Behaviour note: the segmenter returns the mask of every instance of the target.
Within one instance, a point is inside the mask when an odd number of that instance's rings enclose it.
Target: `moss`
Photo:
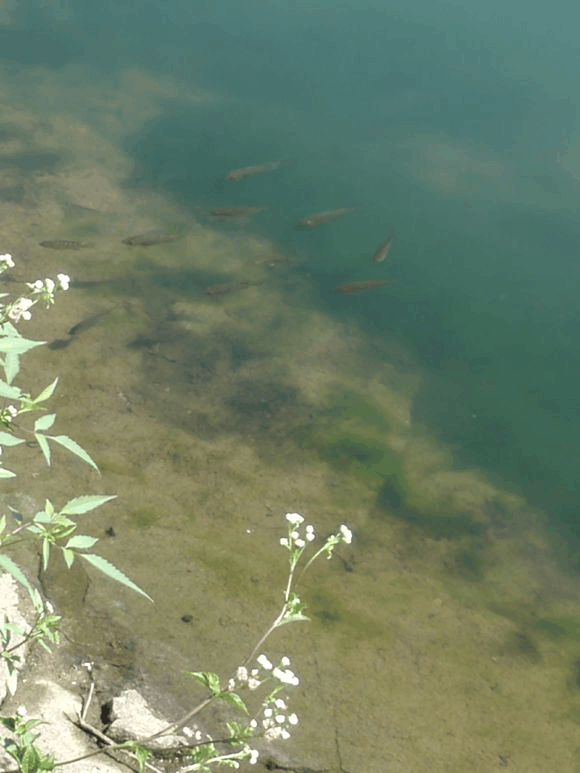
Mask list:
[[[535,626],[538,630],[543,632],[554,638],[565,638],[580,641],[580,622],[574,619],[564,618],[541,618],[535,621]]]
[[[131,522],[137,526],[137,527],[145,529],[151,527],[160,517],[156,511],[148,508],[138,508],[130,513]]]
[[[356,638],[369,639],[367,637],[383,635],[385,630],[370,617],[349,609],[342,604],[339,597],[333,595],[326,591],[318,591],[306,599],[307,605],[306,614],[310,617],[315,617],[325,626],[329,627],[339,624],[343,626],[349,626],[355,633]]]
[[[345,391],[338,394],[327,409],[317,416],[307,428],[302,429],[297,437],[299,444],[304,448],[313,448],[322,459],[333,467],[366,482],[372,488],[382,487],[387,481],[401,499],[405,497],[405,479],[399,455],[389,447],[387,440],[392,424],[389,416],[360,395],[352,391]]]

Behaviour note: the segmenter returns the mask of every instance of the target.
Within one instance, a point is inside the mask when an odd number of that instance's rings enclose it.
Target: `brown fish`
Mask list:
[[[214,285],[207,288],[203,291],[205,295],[214,296],[223,295],[253,286],[263,284],[262,281],[255,282],[243,281],[239,281],[241,282],[226,283]]]
[[[54,239],[39,242],[40,246],[47,248],[58,249],[68,249],[75,250],[94,246],[94,243],[83,242],[74,240]]]
[[[354,294],[379,287],[386,286],[392,286],[398,284],[397,280],[375,279],[371,279],[365,280],[344,283],[339,285],[334,288],[334,291],[346,295]]]
[[[312,227],[319,225],[346,214],[353,212],[357,208],[343,208],[314,214],[299,221],[299,224],[303,226]]]
[[[210,210],[210,215],[221,218],[239,217],[256,213],[265,209],[265,207],[225,207],[223,208],[215,208]]]
[[[381,244],[372,257],[372,263],[381,263],[386,259],[391,246],[394,240],[396,233],[394,229],[391,229],[385,242]]]
[[[173,234],[161,232],[149,232],[131,236],[122,240],[122,243],[131,246],[140,246],[144,247],[173,241],[178,238],[176,234]]]
[[[48,344],[48,348],[52,350],[62,349],[68,347],[73,341],[75,337],[98,324],[101,319],[111,313],[113,309],[105,309],[107,310],[102,310],[82,320],[69,329],[68,333],[69,339],[56,339]]]
[[[264,173],[278,169],[282,165],[289,163],[289,161],[278,161],[276,162],[272,162],[264,163],[259,165],[242,168],[230,171],[226,177],[229,180],[236,181],[248,177]]]

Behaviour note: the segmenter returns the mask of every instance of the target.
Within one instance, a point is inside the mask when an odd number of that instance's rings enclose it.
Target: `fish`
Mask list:
[[[231,171],[226,175],[226,179],[236,181],[248,177],[264,173],[278,169],[282,165],[288,164],[290,161],[278,161],[265,163],[259,165],[246,167]]]
[[[95,243],[83,242],[74,240],[56,239],[49,240],[45,240],[39,243],[42,246],[46,248],[57,249],[68,249],[75,250],[85,248],[93,247]]]
[[[252,207],[231,207],[215,208],[210,210],[210,215],[221,218],[238,217],[252,214],[264,210],[265,207]]]
[[[328,221],[352,212],[357,208],[342,208],[339,209],[313,214],[299,221],[299,225],[311,227],[328,222]]]
[[[69,329],[68,334],[71,337],[75,336],[90,329],[97,324],[104,317],[111,313],[112,309],[104,309],[82,320]]]
[[[263,282],[259,282],[239,281],[241,282],[225,283],[219,284],[208,287],[203,291],[205,295],[214,296],[228,294],[232,292],[261,284]]]
[[[372,263],[381,263],[386,259],[391,246],[394,240],[396,233],[394,229],[391,229],[389,233],[386,241],[381,244],[375,252],[372,257]]]
[[[375,279],[371,279],[365,280],[344,283],[340,284],[334,288],[334,291],[346,295],[354,294],[379,287],[386,286],[393,286],[398,284],[397,280]]]
[[[70,336],[66,339],[56,339],[48,344],[48,348],[52,350],[59,350],[67,347],[73,342],[74,337],[90,329],[97,324],[104,317],[111,313],[112,309],[104,309],[82,320],[69,329],[67,335]]]
[[[131,246],[141,246],[143,247],[150,246],[162,243],[172,242],[179,237],[175,234],[160,232],[149,232],[131,236],[122,240],[122,243]]]

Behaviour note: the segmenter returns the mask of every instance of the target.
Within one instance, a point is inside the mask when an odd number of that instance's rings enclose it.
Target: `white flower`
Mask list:
[[[46,278],[45,282],[45,286],[49,293],[53,293],[55,286],[55,284],[53,280],[49,278]]]
[[[286,719],[285,715],[281,714],[279,714],[275,716],[275,719],[278,724],[284,724]]]
[[[6,253],[8,254],[0,255],[0,263],[5,264],[4,268],[5,267],[9,267],[11,268],[15,266],[14,262],[11,255],[11,254]]]
[[[256,764],[257,760],[259,756],[259,752],[255,749],[251,749],[250,751],[249,764]]]
[[[258,656],[257,661],[260,666],[266,670],[272,670],[273,667],[271,662],[270,662],[265,654],[260,654],[262,655]]]
[[[288,546],[289,543],[287,538],[280,538],[280,544],[283,546]]]
[[[68,275],[64,274],[58,274],[57,277],[58,282],[61,289],[65,291],[68,290],[70,283],[70,278]]]
[[[258,724],[256,720],[254,719],[253,718],[250,722],[250,727],[253,727],[251,728],[256,729]]]
[[[296,725],[298,722],[299,721],[297,715],[294,713],[292,713],[288,718],[289,723],[293,725]]]
[[[285,709],[288,707],[283,699],[279,698],[280,699],[275,699],[274,704],[277,708],[281,709]]]
[[[340,531],[342,539],[345,543],[350,544],[352,540],[352,533],[348,527],[346,525],[342,524],[340,527]]]
[[[12,405],[8,405],[6,409],[6,410],[10,415],[13,419],[14,418],[18,415],[18,411],[16,407]]]
[[[299,539],[299,532],[295,530],[293,530],[290,534],[290,536],[292,540],[296,540]]]
[[[285,517],[287,521],[291,524],[295,526],[301,524],[304,520],[303,516],[297,513],[287,513]]]
[[[275,668],[272,673],[279,681],[286,684],[290,684],[296,686],[299,684],[299,680],[297,676],[289,669],[283,671],[279,668]]]
[[[268,708],[267,707],[264,711],[264,717],[268,718],[272,716],[273,712],[272,709]]]
[[[315,535],[314,528],[312,525],[307,525],[306,528],[306,532],[305,536],[307,541],[311,541],[315,539]]]
[[[243,666],[239,666],[236,673],[236,677],[239,682],[247,682],[248,680],[248,674],[247,669]]]
[[[266,730],[264,736],[266,740],[275,740],[279,738],[286,739],[290,738],[290,733],[278,725],[270,728]]]
[[[288,667],[290,664],[290,660],[287,656],[283,656],[281,660],[281,665],[285,666],[283,667]]]
[[[41,280],[36,280],[35,282],[31,283],[26,283],[28,287],[32,289],[37,291],[41,291],[43,289],[44,285],[43,281]]]
[[[27,716],[27,710],[25,706],[21,705],[17,708],[16,712],[20,717],[24,717]]]
[[[233,691],[235,689],[236,685],[235,679],[231,678],[230,678],[228,682],[228,689],[229,691]]]
[[[252,676],[248,678],[248,686],[250,690],[254,690],[258,688],[260,686],[261,682],[260,680]]]
[[[304,547],[306,543],[305,542],[303,539],[297,538],[299,539],[295,539],[295,545],[299,548],[300,548]]]
[[[21,317],[26,320],[31,320],[31,314],[28,310],[35,302],[28,298],[21,297],[11,307],[8,312],[8,317],[18,323]]]

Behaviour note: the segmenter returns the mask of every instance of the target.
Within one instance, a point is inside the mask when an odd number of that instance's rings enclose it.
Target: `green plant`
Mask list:
[[[141,771],[151,767],[148,744],[156,739],[173,735],[178,729],[187,740],[181,773],[210,770],[210,765],[239,767],[241,759],[256,763],[258,751],[249,744],[260,737],[270,740],[289,738],[298,718],[288,707],[287,689],[299,685],[299,679],[290,668],[290,658],[283,657],[274,665],[265,653],[257,654],[273,631],[288,623],[306,621],[305,608],[296,591],[296,585],[313,562],[324,553],[329,559],[338,543],[351,543],[352,533],[344,524],[307,558],[305,553],[316,540],[315,528],[298,513],[287,513],[287,534],[279,542],[288,551],[289,571],[280,611],[245,660],[227,680],[223,681],[214,672],[190,672],[190,676],[208,691],[208,695],[182,717],[147,738],[121,743],[115,743],[85,723],[86,707],[78,721],[80,726],[99,736],[109,750],[116,749],[128,753],[138,764]],[[19,627],[3,616],[0,620],[0,656],[8,666],[10,691],[15,692],[17,674],[24,661],[18,651],[26,642],[37,641],[46,648],[58,642],[58,615],[31,585],[22,569],[5,551],[24,540],[37,540],[41,545],[43,563],[46,567],[52,549],[61,550],[68,568],[80,556],[112,579],[149,598],[147,594],[104,558],[88,551],[98,540],[86,535],[76,534],[77,524],[71,517],[82,515],[111,500],[113,496],[85,496],[74,497],[57,510],[50,501],[28,521],[12,510],[9,517],[16,522],[12,527],[5,515],[0,520],[0,571],[6,571],[28,591],[35,611],[35,621],[27,631]],[[47,279],[28,284],[32,293],[0,306],[0,363],[6,378],[0,381],[0,398],[5,402],[0,408],[0,449],[25,442],[23,436],[33,436],[50,466],[50,442],[56,442],[97,469],[91,457],[67,435],[46,435],[56,419],[56,414],[42,414],[29,429],[19,417],[44,410],[43,403],[51,397],[57,385],[57,378],[35,398],[12,384],[19,371],[19,356],[42,343],[23,338],[11,322],[30,319],[30,308],[40,300],[52,306],[56,289],[68,289],[69,277],[59,274],[57,283]],[[2,743],[5,750],[17,763],[16,773],[37,773],[66,765],[77,760],[56,761],[37,747],[37,719],[27,717],[26,709],[22,706],[14,717],[0,717],[0,721],[11,733]],[[243,720],[225,722],[226,730],[220,738],[212,738],[190,722],[206,708],[217,701],[222,701],[238,710]],[[13,263],[10,255],[0,256],[0,273]],[[0,465],[0,477],[10,477],[15,474]],[[101,748],[79,759],[103,753]],[[240,697],[247,692],[250,698]]]

